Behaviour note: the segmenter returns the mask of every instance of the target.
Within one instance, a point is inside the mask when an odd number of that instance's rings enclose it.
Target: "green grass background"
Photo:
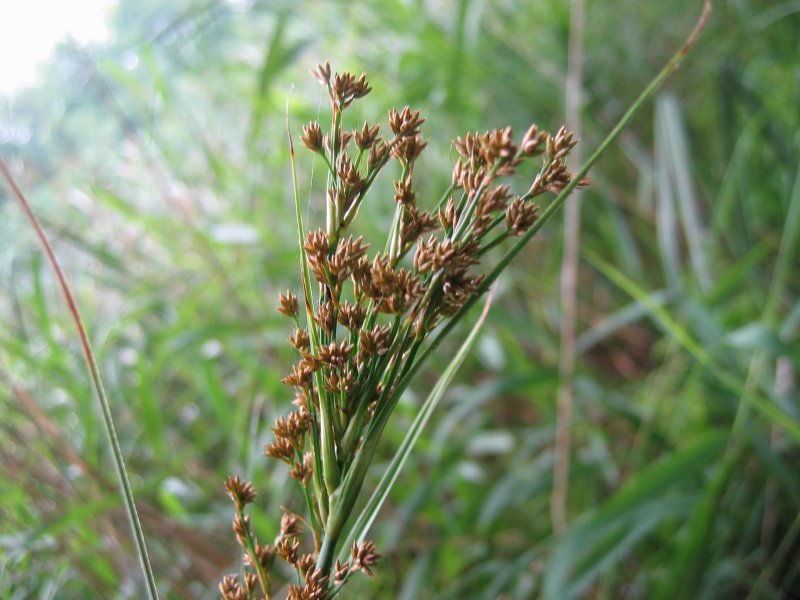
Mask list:
[[[707,31],[682,67],[597,165],[583,200],[578,302],[578,352],[568,508],[569,530],[554,536],[550,517],[560,321],[559,274],[563,243],[561,223],[550,224],[506,272],[479,342],[432,420],[372,532],[385,561],[373,579],[356,581],[346,590],[352,598],[593,598],[800,598],[800,249],[800,3],[792,0],[717,0]],[[214,598],[219,577],[240,567],[229,523],[233,511],[221,485],[229,472],[251,478],[260,494],[252,519],[261,537],[275,535],[282,507],[302,504],[285,468],[261,456],[273,418],[287,411],[292,394],[279,382],[290,366],[289,326],[275,311],[278,291],[298,288],[285,111],[296,134],[309,119],[327,120],[327,99],[307,71],[327,58],[337,70],[367,71],[375,91],[353,110],[358,119],[383,120],[389,107],[409,104],[428,118],[423,130],[429,142],[416,179],[431,206],[449,182],[453,136],[509,124],[519,134],[533,121],[553,131],[562,123],[570,6],[566,0],[173,1],[122,2],[113,15],[111,42],[82,49],[63,42],[39,86],[0,101],[0,149],[42,220],[70,277],[99,358],[163,598]],[[143,591],[98,412],[73,326],[31,232],[5,189],[0,210],[0,598],[139,598]],[[582,148],[587,155],[682,41],[701,9],[695,0],[587,1]],[[466,332],[463,327],[416,382],[388,426],[372,484],[407,430],[418,406]],[[304,151],[299,156],[301,194],[311,223],[323,221],[323,167]],[[393,192],[388,178],[373,194],[360,221],[367,238],[377,239],[391,213]]]

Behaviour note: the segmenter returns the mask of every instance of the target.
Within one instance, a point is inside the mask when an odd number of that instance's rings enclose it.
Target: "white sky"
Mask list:
[[[104,40],[108,34],[105,24],[106,18],[116,0],[0,0],[0,95],[5,95],[34,84],[36,80],[36,65],[48,57],[56,43],[70,35],[81,43]]]

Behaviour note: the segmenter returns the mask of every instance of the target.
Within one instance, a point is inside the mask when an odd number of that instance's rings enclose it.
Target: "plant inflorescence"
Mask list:
[[[271,598],[276,558],[296,573],[296,583],[288,584],[289,599],[324,599],[334,597],[355,571],[370,573],[380,557],[371,541],[353,541],[347,559],[336,559],[345,526],[352,514],[380,435],[410,378],[427,354],[420,351],[440,324],[462,317],[464,305],[485,290],[486,275],[479,270],[483,254],[509,237],[524,235],[539,219],[537,198],[549,192],[560,194],[576,176],[567,169],[567,156],[578,141],[563,127],[552,135],[532,125],[516,143],[510,127],[457,138],[453,142],[457,155],[450,185],[432,209],[420,204],[413,173],[427,145],[420,131],[425,119],[408,107],[388,111],[389,135],[381,137],[381,125],[365,123],[352,131],[343,126],[343,113],[372,90],[364,74],[332,73],[328,62],[312,72],[330,96],[332,119],[327,133],[316,121],[304,127],[300,142],[324,161],[328,174],[325,227],[306,232],[295,197],[300,250],[301,292],[281,294],[278,310],[292,321],[295,328],[289,339],[299,358],[283,382],[295,390],[294,411],[276,421],[266,456],[285,462],[304,493],[307,519],[286,511],[279,534],[271,546],[258,542],[244,508],[256,495],[251,484],[233,475],[225,484],[236,508],[233,529],[245,553],[246,575],[226,577],[219,586],[224,599]],[[394,214],[383,249],[372,252],[363,238],[349,233],[355,218],[376,179],[393,162],[396,166]],[[527,190],[516,194],[504,180],[531,163],[536,165]]]

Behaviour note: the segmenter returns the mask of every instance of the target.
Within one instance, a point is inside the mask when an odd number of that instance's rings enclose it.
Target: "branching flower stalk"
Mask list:
[[[299,358],[283,382],[295,390],[294,412],[275,421],[273,442],[265,447],[266,456],[285,462],[302,489],[307,520],[287,511],[274,545],[260,546],[243,508],[256,496],[251,484],[231,476],[225,485],[236,506],[233,530],[245,552],[246,574],[225,577],[219,588],[224,600],[272,599],[271,572],[282,566],[282,579],[293,572],[295,581],[284,592],[290,600],[336,598],[352,574],[360,570],[370,576],[380,557],[373,543],[362,538],[377,509],[373,501],[345,535],[345,526],[353,516],[367,471],[386,423],[415,373],[445,337],[577,186],[585,185],[590,168],[648,98],[675,69],[696,40],[709,15],[710,3],[706,3],[702,17],[686,42],[644,91],[576,174],[567,169],[567,157],[578,141],[563,127],[552,135],[532,125],[516,143],[509,127],[455,139],[453,143],[458,154],[449,188],[430,211],[419,205],[413,170],[427,144],[421,134],[422,116],[408,107],[389,110],[389,135],[380,137],[380,125],[366,123],[352,131],[344,127],[344,111],[372,90],[364,75],[332,73],[329,64],[319,65],[312,75],[327,89],[331,104],[331,128],[325,133],[317,122],[305,126],[300,140],[307,149],[321,157],[328,170],[325,228],[306,231],[301,216],[296,180],[294,145],[289,134],[300,257],[301,294],[282,293],[278,310],[292,320],[295,328],[289,339]],[[376,177],[395,162],[395,211],[383,250],[369,254],[369,244],[348,232]],[[517,239],[487,274],[478,270],[487,251],[512,237]],[[533,165],[528,190],[515,194],[505,179]],[[541,210],[537,203],[549,194],[556,197]],[[353,539],[348,551],[339,547]]]
[[[292,516],[294,527],[283,531],[273,547],[260,546],[243,511],[256,495],[250,484],[232,476],[225,485],[237,508],[233,526],[250,568],[242,583],[230,576],[219,586],[224,598],[271,597],[269,570],[276,555],[296,572],[298,583],[289,585],[288,598],[330,598],[337,594],[352,573],[360,571],[370,574],[379,557],[372,542],[353,543],[348,561],[334,561],[342,532],[353,510],[383,428],[409,381],[408,376],[431,333],[478,294],[485,277],[478,271],[484,251],[510,237],[520,237],[538,221],[538,197],[562,192],[574,179],[565,162],[576,141],[564,127],[552,135],[532,125],[517,143],[510,128],[466,135],[453,141],[458,155],[447,192],[431,211],[419,204],[413,172],[427,144],[420,132],[424,119],[409,107],[389,110],[389,136],[380,137],[380,125],[366,123],[353,130],[345,129],[343,115],[353,103],[371,91],[365,75],[333,74],[328,63],[318,66],[313,75],[327,89],[331,104],[331,128],[325,133],[316,121],[304,127],[300,140],[307,149],[321,157],[328,170],[325,228],[306,231],[296,202],[300,254],[301,294],[281,294],[278,310],[293,321],[295,329],[289,340],[299,359],[283,382],[294,389],[296,410],[274,423],[274,441],[265,448],[266,456],[285,462],[304,492],[310,541],[300,555],[300,518]],[[395,163],[394,215],[383,250],[370,255],[367,242],[349,232],[355,218],[377,177]],[[534,169],[528,189],[516,195],[504,180],[532,164]],[[289,137],[294,176],[294,145]]]

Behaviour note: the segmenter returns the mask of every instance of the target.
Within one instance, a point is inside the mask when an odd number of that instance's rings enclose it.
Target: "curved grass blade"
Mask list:
[[[91,346],[87,332],[70,287],[46,236],[30,206],[1,158],[0,171],[8,184],[35,232],[54,271],[60,288],[77,329],[86,364],[99,402],[104,423],[107,432],[127,514],[131,527],[140,563],[145,579],[148,596],[151,600],[158,600],[158,593],[131,487],[125,466],[124,460],[115,429],[109,403],[104,389],[96,359]]]

